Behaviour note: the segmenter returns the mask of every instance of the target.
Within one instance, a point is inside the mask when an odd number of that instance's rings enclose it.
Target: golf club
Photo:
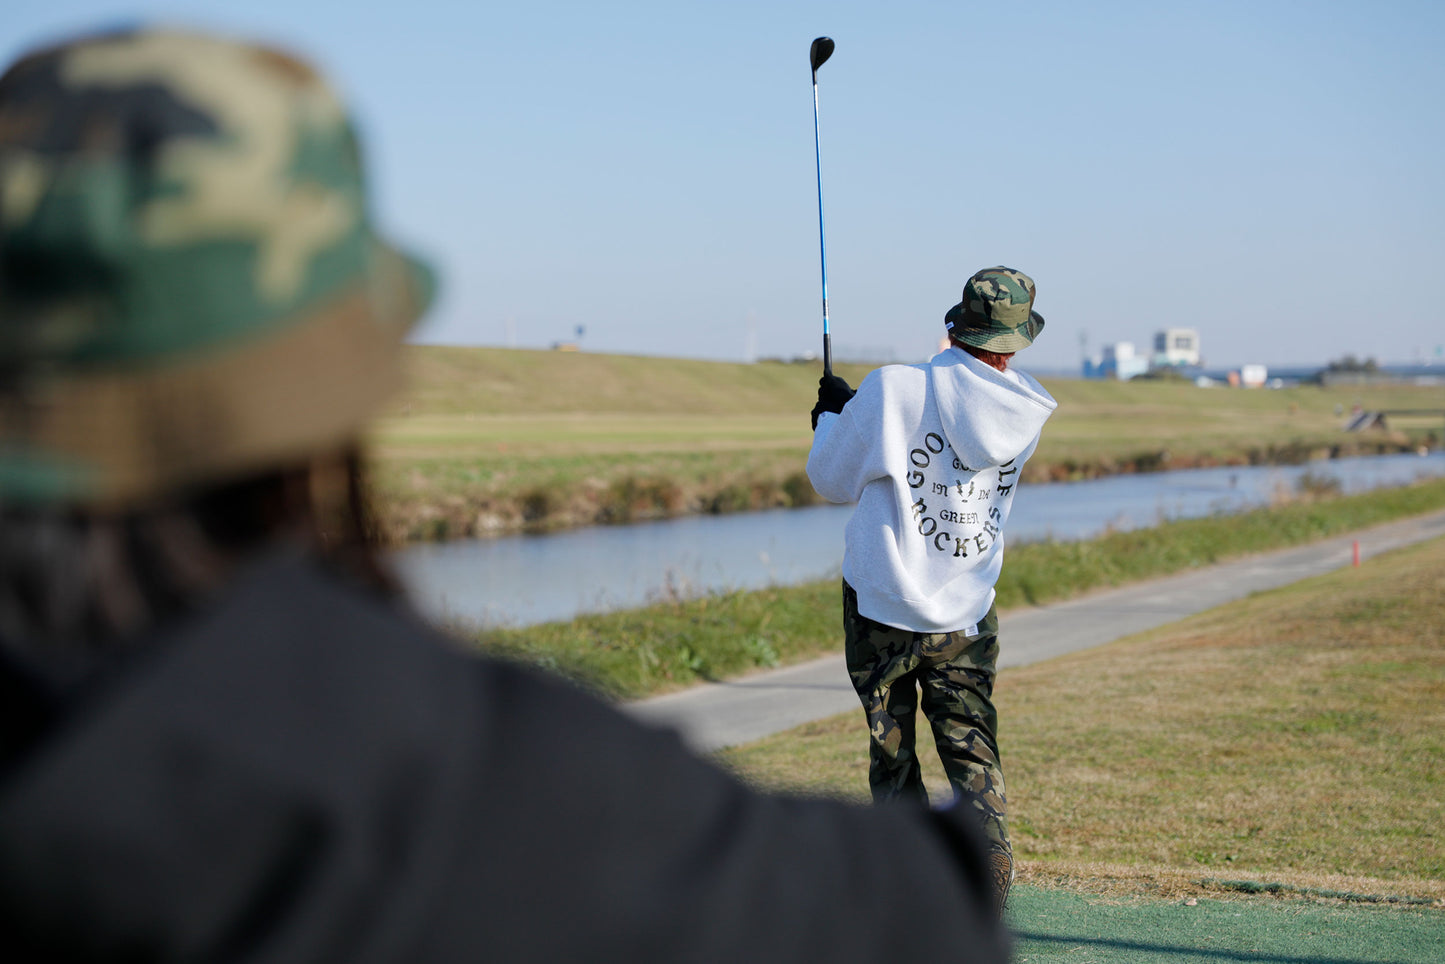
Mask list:
[[[810,48],[810,62],[812,74],[815,132],[815,160],[817,172],[821,273],[822,281],[823,335],[823,358],[825,375],[831,375],[831,342],[828,316],[826,255],[821,178],[821,164],[819,138],[817,70],[832,54],[835,48],[834,41],[826,36],[814,39]]]

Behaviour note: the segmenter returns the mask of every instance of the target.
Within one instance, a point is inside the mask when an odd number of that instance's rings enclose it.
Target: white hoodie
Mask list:
[[[1033,377],[1015,370],[1001,372],[952,346],[921,366],[887,365],[868,374],[841,414],[820,416],[806,470],[817,492],[832,502],[858,502],[847,527],[842,576],[857,591],[859,613],[887,625],[916,632],[941,633],[971,628],[989,611],[1002,562],[1005,528],[1022,466],[1036,448],[1043,425],[1058,404]]]

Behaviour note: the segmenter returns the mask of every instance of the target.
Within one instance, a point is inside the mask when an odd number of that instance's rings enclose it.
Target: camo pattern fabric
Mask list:
[[[849,675],[862,703],[870,732],[870,785],[875,802],[903,799],[928,804],[916,750],[915,722],[921,689],[923,711],[932,729],[936,747],[958,805],[976,809],[981,827],[995,854],[1011,855],[1006,818],[1006,793],[997,742],[997,714],[991,699],[999,650],[997,616],[992,606],[971,636],[962,631],[943,634],[918,633],[886,626],[858,613],[856,592],[844,581],[845,654]]]
[[[1018,270],[997,265],[975,273],[964,286],[961,301],[945,314],[945,326],[953,338],[983,349],[1003,353],[1015,352],[1031,344],[1044,327],[1044,319],[1032,310],[1036,296],[1036,287],[1032,278]]]
[[[183,31],[146,29],[95,34],[27,54],[0,75],[0,495],[87,499],[124,490],[138,496],[197,476],[210,448],[217,472],[248,465],[273,453],[302,451],[358,423],[397,380],[389,374],[401,339],[430,301],[433,279],[426,267],[386,244],[372,229],[355,126],[331,88],[309,65],[278,49]],[[198,411],[221,439],[168,437],[161,416]],[[312,340],[277,352],[300,368],[292,379],[273,358],[242,354],[262,343]],[[152,453],[126,461],[139,446],[179,454],[186,465],[173,469]],[[376,386],[369,398],[334,398],[349,380]],[[283,418],[257,409],[284,395]],[[222,356],[236,359],[229,371],[202,368]],[[288,426],[294,416],[313,425]]]
[[[365,215],[359,155],[349,119],[328,86],[307,66],[277,51],[169,30],[108,34],[34,54],[11,67],[0,81],[0,227],[7,256],[0,296],[5,312],[6,353],[41,352],[69,360],[153,355],[223,338],[313,300],[345,279],[366,274]],[[190,299],[173,297],[176,287],[187,287]]]

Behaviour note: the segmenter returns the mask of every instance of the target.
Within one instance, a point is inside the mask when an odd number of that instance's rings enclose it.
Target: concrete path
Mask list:
[[[1111,590],[1097,592],[1069,602],[1000,613],[1001,668],[1024,665],[1090,647],[1169,623],[1259,591],[1284,585],[1352,564],[1354,542],[1358,542],[1360,559],[1445,534],[1445,510],[1290,549],[1276,551]],[[840,653],[802,664],[726,682],[710,684],[629,704],[626,709],[640,719],[675,728],[695,751],[706,752],[751,741],[817,719],[859,709],[847,676],[839,642]]]

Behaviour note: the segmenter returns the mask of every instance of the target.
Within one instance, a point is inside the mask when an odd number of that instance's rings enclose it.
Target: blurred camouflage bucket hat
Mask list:
[[[431,272],[377,238],[370,222],[355,130],[337,98],[309,66],[280,51],[192,33],[148,30],[92,36],[29,54],[0,76],[0,501],[118,505],[291,460],[351,437],[400,382],[399,343],[432,298]]]
[[[1036,292],[1033,280],[1025,274],[1014,269],[999,266],[981,270],[971,277],[964,286],[962,300],[945,314],[945,325],[953,339],[985,350],[1003,354],[1015,352],[1030,345],[1044,326],[1044,318],[1032,310]]]

